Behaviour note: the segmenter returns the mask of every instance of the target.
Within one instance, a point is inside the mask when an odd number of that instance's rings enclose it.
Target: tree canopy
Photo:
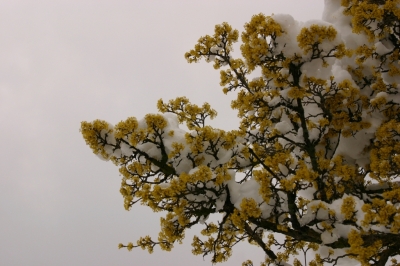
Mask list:
[[[254,15],[245,26],[241,35],[227,23],[216,25],[214,34],[201,37],[196,45],[185,56],[189,63],[204,59],[220,71],[222,92],[237,94],[231,105],[238,113],[241,125],[235,130],[228,131],[208,126],[206,119],[213,119],[218,113],[206,103],[199,106],[182,97],[167,101],[158,100],[158,114],[149,114],[140,120],[130,117],[114,126],[105,121],[81,122],[81,134],[94,153],[118,166],[122,179],[120,191],[127,211],[137,202],[167,214],[161,220],[161,230],[158,236],[140,238],[136,243],[119,244],[129,249],[140,247],[152,253],[155,246],[167,251],[184,238],[186,230],[197,224],[202,224],[201,236],[194,236],[192,246],[194,255],[210,255],[213,263],[226,261],[232,253],[232,247],[243,239],[260,247],[267,256],[262,265],[326,265],[355,260],[364,265],[398,264],[394,257],[400,254],[400,97],[399,93],[400,85],[400,0],[328,0],[322,21],[297,22],[289,15]],[[242,58],[233,58],[232,45],[238,41],[240,35],[242,43],[240,47]],[[254,265],[249,259],[242,265]],[[184,123],[188,130],[179,127]],[[219,219],[209,219],[215,214]]]

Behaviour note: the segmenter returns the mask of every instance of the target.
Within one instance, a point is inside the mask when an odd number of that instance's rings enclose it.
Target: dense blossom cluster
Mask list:
[[[161,221],[161,231],[156,241],[147,236],[134,243],[119,246],[128,248],[141,247],[151,252],[157,244],[164,250],[170,250],[176,242],[181,242],[187,229],[197,224],[203,224],[202,236],[193,238],[193,253],[197,255],[212,255],[213,263],[228,260],[234,245],[243,240],[257,245],[265,251],[266,257],[262,265],[325,265],[356,260],[364,265],[384,265],[400,253],[400,187],[398,182],[400,173],[400,0],[327,0],[323,21],[298,22],[288,15],[256,15],[245,25],[241,45],[242,59],[232,58],[232,45],[239,39],[239,32],[226,23],[216,26],[214,35],[201,37],[195,47],[184,56],[190,63],[203,59],[214,64],[214,68],[221,69],[221,83],[224,93],[237,93],[237,98],[231,103],[241,120],[238,130],[226,131],[206,125],[205,120],[216,116],[216,112],[207,104],[198,107],[183,96],[169,102],[159,101],[158,108],[161,114],[148,114],[141,120],[131,117],[113,126],[104,121],[82,122],[81,131],[86,142],[98,156],[116,163],[122,176],[121,191],[126,209],[130,209],[134,203],[140,202],[156,211],[166,211],[166,216]],[[215,214],[223,215],[217,222],[210,222],[209,216]],[[190,131],[185,131],[178,126],[184,123]],[[249,259],[242,265],[254,265]],[[254,73],[261,73],[257,78]]]

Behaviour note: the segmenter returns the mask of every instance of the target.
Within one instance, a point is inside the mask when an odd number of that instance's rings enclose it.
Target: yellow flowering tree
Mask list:
[[[184,238],[186,230],[197,224],[202,224],[204,228],[193,240],[193,253],[197,255],[211,255],[213,263],[226,261],[232,253],[232,247],[244,239],[258,246],[267,254],[263,265],[333,265],[348,260],[357,260],[363,265],[384,265],[391,261],[396,266],[395,256],[400,254],[400,109],[400,54],[400,0],[331,0],[326,2],[324,20],[300,23],[288,15],[255,15],[244,27],[241,37],[241,58],[233,58],[232,45],[239,40],[239,32],[226,23],[216,26],[214,34],[201,37],[193,49],[184,54],[189,63],[203,59],[213,63],[215,69],[220,69],[222,92],[238,95],[230,107],[236,110],[241,121],[237,130],[226,131],[208,126],[205,119],[216,117],[216,111],[207,104],[197,106],[184,97],[158,102],[159,114],[148,114],[141,120],[131,117],[113,126],[104,121],[81,122],[81,134],[94,153],[118,166],[122,179],[120,191],[127,211],[137,202],[167,214],[161,220],[161,231],[156,239],[146,235],[135,243],[119,244],[129,250],[138,246],[151,252],[157,246],[167,251]],[[186,124],[188,132],[180,128],[179,124]],[[249,259],[242,265],[254,265]]]

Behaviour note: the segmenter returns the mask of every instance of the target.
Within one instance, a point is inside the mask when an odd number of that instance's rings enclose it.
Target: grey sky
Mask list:
[[[0,147],[2,151],[0,163],[0,265],[211,265],[209,257],[193,256],[190,251],[193,234],[189,233],[183,245],[178,245],[174,251],[167,253],[156,249],[153,255],[138,249],[131,252],[117,249],[118,243],[134,242],[141,236],[150,235],[156,237],[159,229],[159,215],[138,205],[129,212],[124,211],[122,198],[119,193],[120,179],[117,168],[110,163],[105,163],[92,154],[79,133],[80,121],[85,120],[104,119],[114,124],[129,116],[143,117],[147,113],[156,111],[156,102],[160,97],[166,100],[179,96],[186,96],[197,103],[208,101],[220,114],[212,124],[224,128],[236,128],[236,114],[229,108],[231,97],[224,96],[219,85],[219,74],[209,63],[188,64],[183,57],[184,53],[192,48],[200,36],[213,33],[214,25],[226,21],[240,31],[253,14],[287,13],[302,21],[322,17],[323,0],[296,1],[292,0],[233,1],[229,0],[199,1],[98,1],[2,0],[0,4],[0,121],[2,126]],[[246,244],[233,251],[235,256],[225,265],[240,265],[245,259],[253,259],[257,263],[264,258],[261,251]]]

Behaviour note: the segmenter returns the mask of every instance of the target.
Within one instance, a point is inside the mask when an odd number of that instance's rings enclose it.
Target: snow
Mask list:
[[[377,42],[376,44],[375,42],[376,52],[381,55],[384,54],[385,54],[391,51],[392,50],[388,48],[381,42]]]
[[[285,121],[281,121],[283,122],[280,122],[275,125],[275,129],[277,129],[281,134],[285,134],[290,131],[291,131],[293,127],[292,126],[291,124]]]
[[[324,231],[321,235],[321,239],[324,244],[329,244],[334,242],[338,240],[339,238],[339,237],[336,233],[332,232],[330,232],[327,230],[328,231]],[[336,231],[336,227],[333,231]]]

